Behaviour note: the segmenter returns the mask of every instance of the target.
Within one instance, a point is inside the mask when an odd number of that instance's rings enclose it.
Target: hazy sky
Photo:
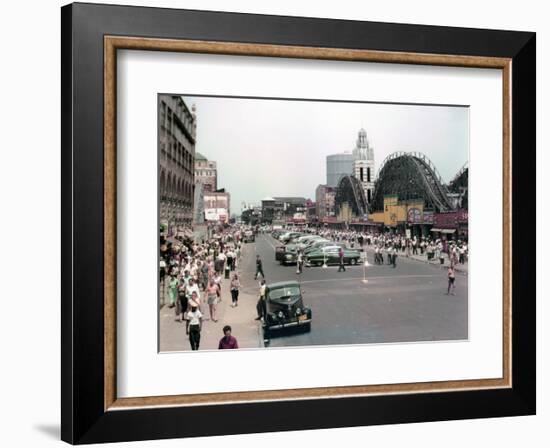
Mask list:
[[[197,126],[196,150],[218,164],[218,188],[225,188],[231,195],[231,213],[240,212],[242,202],[257,203],[267,196],[301,196],[315,200],[315,187],[326,182],[326,155],[353,150],[359,129],[363,127],[374,150],[376,172],[387,155],[397,151],[420,151],[427,155],[437,168],[445,182],[449,181],[468,159],[469,136],[468,107],[427,106],[311,101],[276,100],[182,96],[188,106],[196,104]]]

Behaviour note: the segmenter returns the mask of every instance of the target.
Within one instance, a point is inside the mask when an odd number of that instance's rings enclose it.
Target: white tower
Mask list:
[[[368,204],[372,199],[374,191],[375,174],[374,167],[374,149],[370,144],[365,129],[361,128],[358,134],[356,145],[353,151],[354,159],[354,175],[362,184]]]

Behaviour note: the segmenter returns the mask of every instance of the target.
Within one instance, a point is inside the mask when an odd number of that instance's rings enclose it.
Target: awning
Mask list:
[[[434,232],[439,232],[445,234],[450,234],[455,232],[457,230],[455,229],[445,229],[433,228],[429,231]]]

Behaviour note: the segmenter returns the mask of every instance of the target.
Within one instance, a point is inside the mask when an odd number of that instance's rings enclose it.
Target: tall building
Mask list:
[[[375,180],[374,165],[374,149],[370,144],[368,140],[366,131],[363,128],[359,131],[355,149],[353,150],[354,160],[353,174],[360,182],[362,186],[368,203],[370,203],[373,196]]]
[[[317,216],[320,220],[325,217],[335,216],[335,202],[336,188],[326,185],[318,185],[316,189],[316,212]]]
[[[347,175],[353,175],[360,180],[369,203],[374,190],[375,173],[374,170],[374,149],[368,139],[366,130],[361,128],[358,133],[355,146],[351,153],[347,152],[327,156],[326,160],[327,166],[327,180],[326,185],[330,187],[336,187],[341,178]]]
[[[178,226],[190,225],[193,219],[194,187],[194,167],[196,128],[196,118],[194,105],[191,111],[181,97],[174,95],[160,95],[158,99],[159,153],[159,172],[160,222],[168,227],[169,234],[175,233]]]
[[[336,187],[339,181],[343,176],[353,174],[353,163],[355,159],[354,155],[350,152],[330,155],[326,156],[326,170],[327,176],[326,185],[330,187]]]
[[[194,166],[195,176],[195,184],[200,183],[203,185],[203,190],[212,192],[217,190],[217,162],[208,160],[205,156],[198,152],[195,155],[195,162]]]

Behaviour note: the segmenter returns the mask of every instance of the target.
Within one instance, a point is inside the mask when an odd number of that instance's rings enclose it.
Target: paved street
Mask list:
[[[317,267],[305,268],[301,275],[297,275],[294,266],[280,266],[274,259],[274,246],[277,242],[266,234],[256,239],[256,250],[264,261],[264,270],[268,282],[296,279],[300,281],[304,298],[304,303],[312,308],[313,314],[311,333],[285,333],[271,339],[269,346],[291,346],[368,343],[446,340],[467,339],[467,275],[456,275],[456,296],[445,296],[447,282],[445,269],[398,256],[397,267],[374,265],[373,252],[367,254],[370,265],[365,273],[369,283],[363,283],[363,266],[346,267],[346,272],[337,272],[338,266],[331,266],[325,269]]]
[[[296,266],[281,266],[274,258],[274,252],[277,241],[269,235],[258,235],[255,243],[246,244],[238,271],[241,275],[242,289],[238,308],[230,308],[229,291],[225,289],[224,300],[220,306],[220,319],[218,323],[204,322],[201,349],[216,349],[223,325],[230,324],[241,348],[257,348],[264,345],[258,322],[254,320],[258,288],[258,282],[253,279],[255,268],[255,254],[261,254],[267,283],[296,279],[301,283],[304,303],[312,309],[313,319],[310,333],[289,329],[275,335],[265,344],[269,347],[301,346],[364,343],[379,343],[467,339],[467,276],[465,271],[456,275],[456,296],[445,295],[447,285],[446,271],[438,266],[400,256],[397,260],[397,267],[374,265],[373,253],[368,251],[369,266],[366,273],[368,283],[363,283],[363,266],[346,267],[346,272],[337,272],[338,266],[305,268],[301,275],[296,274]],[[189,343],[185,336],[184,324],[174,322],[173,311],[165,307],[161,311],[161,351],[189,349]],[[226,280],[223,288],[228,287]]]

